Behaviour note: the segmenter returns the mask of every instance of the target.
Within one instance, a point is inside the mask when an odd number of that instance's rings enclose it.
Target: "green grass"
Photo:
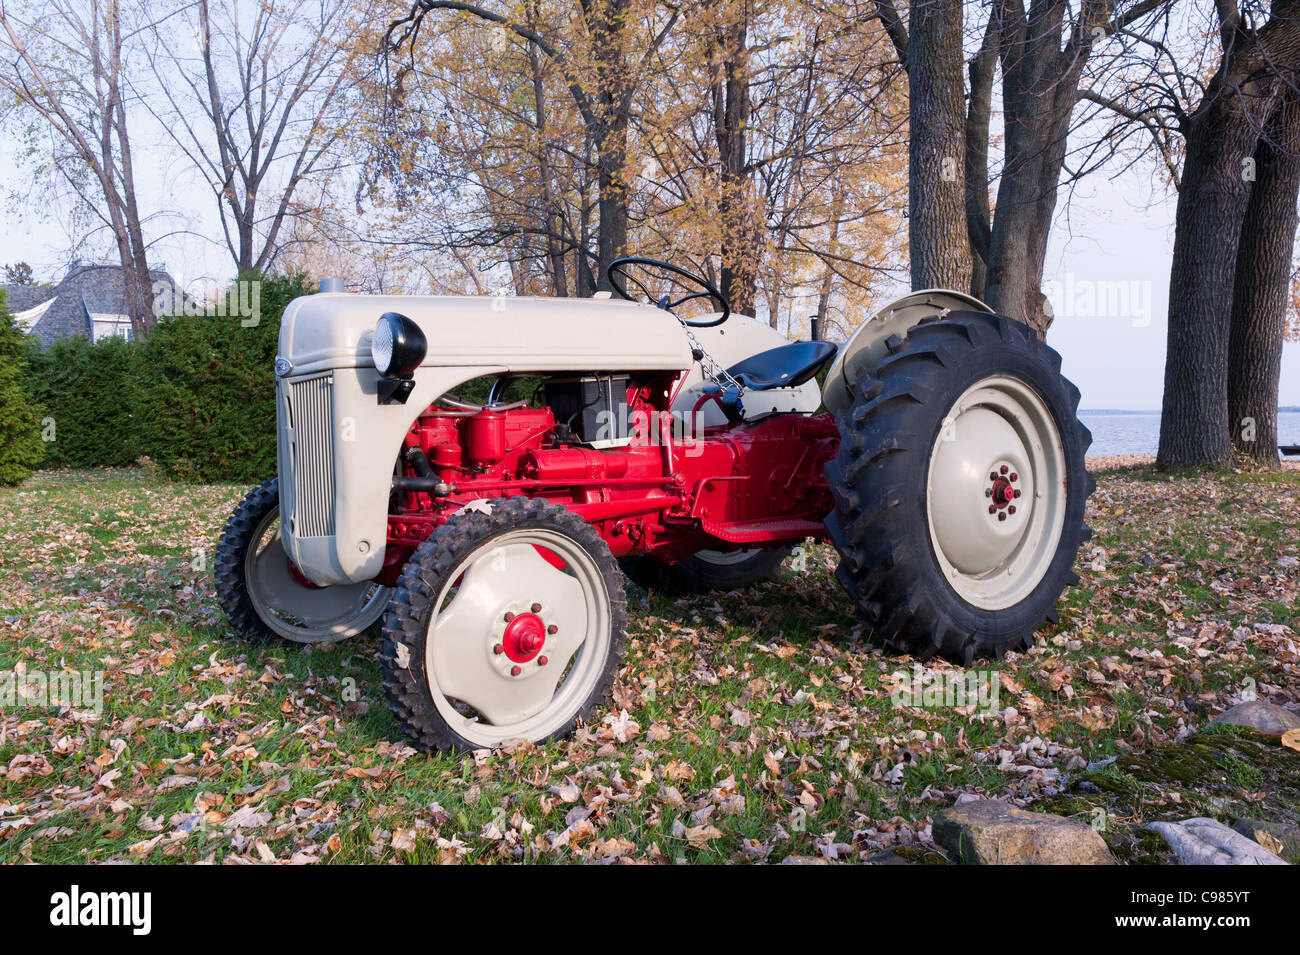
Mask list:
[[[890,675],[914,666],[859,639],[828,548],[812,548],[807,570],[741,593],[670,602],[631,589],[629,643],[613,696],[594,723],[563,743],[465,756],[424,756],[406,746],[382,696],[373,637],[324,648],[245,643],[230,636],[213,595],[210,570],[216,536],[243,488],[168,485],[141,471],[46,472],[17,489],[0,490],[0,671],[103,670],[105,707],[99,717],[51,707],[5,706],[0,727],[0,861],[466,861],[775,861],[800,855],[856,860],[895,845],[927,845],[932,816],[966,791],[1025,802],[1052,793],[1090,761],[1172,743],[1233,702],[1244,686],[1297,698],[1295,636],[1300,586],[1300,474],[1162,477],[1146,469],[1101,473],[1090,519],[1098,534],[1080,554],[1081,585],[1062,598],[1060,624],[1043,630],[1034,649],[982,667],[1005,681],[994,715],[892,705]],[[1260,780],[1246,762],[1225,764],[1225,776],[1246,789]]]

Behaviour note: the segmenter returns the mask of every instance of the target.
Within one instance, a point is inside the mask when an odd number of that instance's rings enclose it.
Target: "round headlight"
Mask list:
[[[413,321],[400,313],[390,312],[381,316],[372,335],[371,353],[375,368],[380,376],[386,378],[409,379],[423,361],[427,352],[427,341],[419,326]]]
[[[381,376],[387,374],[391,363],[393,348],[393,336],[391,326],[387,321],[380,320],[377,324],[372,337],[371,352],[375,367]]]

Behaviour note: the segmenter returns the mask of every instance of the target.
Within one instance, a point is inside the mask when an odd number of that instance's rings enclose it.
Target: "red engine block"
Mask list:
[[[558,439],[555,416],[549,408],[516,407],[508,410],[456,411],[430,407],[416,420],[406,437],[390,506],[387,556],[379,582],[393,585],[414,548],[464,504],[478,499],[521,495],[542,497],[562,504],[596,527],[616,556],[650,553],[669,562],[703,549],[789,545],[823,534],[822,521],[833,505],[822,467],[838,450],[838,431],[829,415],[773,414],[757,421],[710,429],[692,437],[680,421],[650,404],[649,396],[666,394],[665,381],[628,389],[630,438],[623,446],[598,449]]]

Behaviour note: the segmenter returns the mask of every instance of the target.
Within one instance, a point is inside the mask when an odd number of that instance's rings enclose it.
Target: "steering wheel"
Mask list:
[[[720,305],[720,315],[715,320],[698,322],[677,318],[682,324],[691,327],[713,327],[726,322],[730,315],[730,307],[727,298],[708,281],[669,263],[654,259],[639,257],[622,257],[611,262],[607,268],[606,276],[613,289],[621,298],[631,301],[639,301],[627,292],[625,281],[633,284],[652,302],[660,308],[670,312],[687,302],[702,298],[712,299]],[[629,270],[628,266],[639,266],[661,270],[683,280],[690,285],[698,286],[702,291],[691,292],[673,300],[669,292],[656,296]]]

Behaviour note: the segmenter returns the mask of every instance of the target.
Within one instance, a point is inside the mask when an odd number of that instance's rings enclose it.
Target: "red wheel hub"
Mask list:
[[[999,506],[1010,502],[1014,496],[1014,490],[1009,482],[1000,477],[993,483],[992,490],[992,501]]]
[[[502,640],[503,649],[507,657],[516,663],[525,663],[534,659],[543,649],[546,638],[546,627],[541,618],[535,614],[526,612],[515,616],[506,627]]]

